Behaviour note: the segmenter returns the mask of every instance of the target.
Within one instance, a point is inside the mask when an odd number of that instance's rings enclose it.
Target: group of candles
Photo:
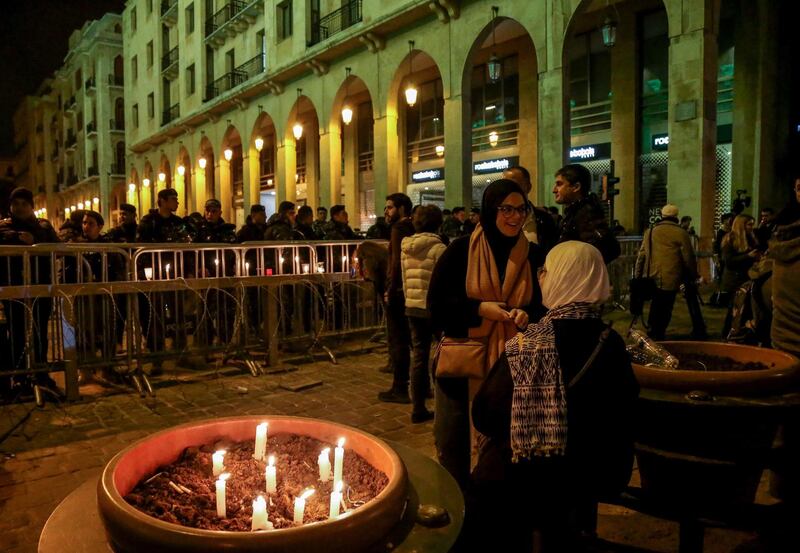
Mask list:
[[[333,488],[330,496],[329,513],[329,519],[338,518],[340,511],[340,506],[342,502],[344,485],[342,481],[344,450],[344,438],[340,438],[334,451],[333,482]],[[231,474],[224,472],[224,450],[219,450],[212,454],[212,473],[216,478],[216,505],[217,515],[221,518],[226,518],[226,482]],[[267,530],[273,525],[268,521],[267,508],[267,502],[264,497],[259,495],[253,502],[252,531]],[[268,423],[262,423],[256,426],[256,437],[253,457],[257,460],[264,460],[266,456],[267,437]],[[306,499],[315,493],[314,487],[306,488],[295,500],[294,507],[293,520],[295,524],[303,524]],[[324,448],[318,458],[319,478],[321,482],[328,482],[331,478],[330,448]],[[266,490],[267,494],[274,494],[277,490],[275,459],[271,454],[265,472]]]

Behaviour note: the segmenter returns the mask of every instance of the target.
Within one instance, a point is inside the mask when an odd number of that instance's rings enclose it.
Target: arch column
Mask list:
[[[536,196],[532,201],[537,205],[545,205],[552,200],[552,184],[554,174],[564,165],[565,155],[565,147],[569,144],[566,117],[566,107],[563,69],[559,67],[539,73],[539,104],[538,119],[539,123],[538,138],[538,185],[536,189]]]
[[[309,125],[308,133],[306,141],[306,203],[314,208],[319,205],[320,191],[320,169],[321,165],[320,152],[321,147],[320,140],[320,131],[318,125]]]
[[[445,170],[445,206],[472,206],[472,160],[471,131],[469,107],[469,98],[465,93],[457,96],[452,95],[444,101],[444,138],[445,150],[444,154]]]
[[[248,155],[245,157],[243,152],[243,168],[244,190],[244,204],[245,218],[249,213],[250,206],[260,203],[260,157],[261,153],[254,149],[247,148]]]
[[[398,131],[398,118],[396,114],[387,114],[374,119],[374,153],[375,197],[376,211],[383,211],[378,207],[384,204],[384,199],[388,194],[399,191],[401,187],[400,183],[407,179],[400,180],[406,172],[404,165],[405,161],[403,158],[401,166]]]
[[[332,205],[338,203],[332,193],[332,183],[334,175],[337,173],[334,161],[341,158],[334,155],[332,149],[337,141],[334,138],[334,134],[326,130],[324,126],[320,126],[319,133],[319,148],[318,152],[319,160],[319,172],[317,180],[318,183],[317,194],[314,205],[309,202],[315,209],[320,206]]]
[[[324,155],[321,159],[321,167],[323,172],[327,170],[329,186],[328,195],[322,195],[322,205],[328,207],[337,204],[341,201],[343,187],[346,191],[346,202],[350,202],[352,195],[357,194],[357,190],[344,187],[340,161],[344,155],[347,164],[347,152],[348,130],[355,122],[355,118],[350,126],[339,126],[331,125],[331,129],[320,140],[321,152],[328,152],[326,161]],[[345,143],[345,151],[343,152],[339,133],[344,133]],[[350,203],[346,203],[350,214]]]
[[[538,75],[536,71],[537,62],[535,50],[532,48],[528,50],[518,51],[519,97],[519,122],[518,139],[519,161],[520,165],[527,168],[531,174],[531,183],[538,183],[538,151],[537,147],[538,139],[538,86],[537,79]],[[547,202],[539,202],[539,206]],[[531,195],[536,194],[532,189]]]
[[[683,4],[681,9],[671,15],[669,58],[669,137],[668,194],[669,202],[677,205],[682,212],[695,217],[701,239],[705,242],[711,239],[713,231],[716,178],[716,106],[717,84],[717,39],[712,17],[714,1],[708,1]],[[691,27],[682,30],[682,24]],[[672,32],[673,28],[679,28],[677,33]]]
[[[360,227],[360,197],[359,174],[357,118],[354,118],[350,125],[345,126],[341,129],[344,135],[344,151],[340,154],[344,160],[344,175],[341,180],[340,194],[335,197],[337,205],[341,200],[341,191],[344,190],[346,211],[354,218],[357,213]],[[337,170],[341,175],[341,166]]]
[[[180,203],[178,211],[178,215],[186,215],[191,212],[188,198],[185,193],[186,189],[185,184],[185,177],[178,174],[177,169],[172,177],[173,186],[177,192]]]
[[[213,170],[207,166],[205,170],[197,167],[195,162],[192,168],[194,172],[193,178],[194,188],[194,210],[197,211],[202,212],[203,207],[207,199],[206,186],[206,171]]]

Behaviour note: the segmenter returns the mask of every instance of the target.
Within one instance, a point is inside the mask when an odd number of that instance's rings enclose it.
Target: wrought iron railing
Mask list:
[[[514,146],[518,143],[519,125],[519,120],[512,120],[501,123],[483,126],[472,129],[472,152],[487,151],[494,149]]]
[[[161,65],[162,72],[166,71],[174,65],[178,63],[179,53],[179,48],[177,45],[162,56]]]
[[[570,111],[570,126],[571,136],[607,130],[611,130],[611,100],[573,107]]]
[[[111,175],[125,175],[125,168],[124,164],[120,164],[118,163],[116,164],[112,164],[110,168],[110,171]]]
[[[96,167],[92,166],[87,169],[87,176],[90,177],[94,177],[99,176],[99,169]]]
[[[440,135],[435,137],[408,142],[407,147],[407,159],[408,163],[415,163],[421,161],[432,160],[439,158],[443,158],[444,152],[442,148],[444,144],[444,136]]]
[[[164,110],[162,114],[162,126],[167,124],[176,119],[180,116],[180,105],[181,104],[177,103],[172,106]]]
[[[94,89],[96,85],[95,78],[96,77],[92,76],[85,81],[85,88],[87,91],[91,89]]]
[[[206,93],[204,101],[208,101],[233,88],[245,82],[254,76],[264,71],[264,56],[260,54],[235,68],[232,72],[227,73],[210,84],[206,86]]]
[[[163,17],[167,15],[172,10],[177,8],[178,0],[174,0],[170,1],[166,0],[161,2],[161,16]]]
[[[216,12],[206,21],[205,26],[206,36],[210,35],[220,27],[226,23],[245,8],[246,4],[244,1],[238,0],[233,0]]]
[[[96,133],[97,131],[96,123],[93,121],[87,123],[86,128],[87,135]]]
[[[327,39],[335,34],[340,32],[362,21],[362,0],[350,0],[347,4],[323,17],[317,22],[312,21],[311,32],[311,36],[308,45],[311,46]]]
[[[117,86],[121,87],[124,86],[124,77],[121,75],[116,75],[110,74],[108,78],[109,85],[113,86]]]

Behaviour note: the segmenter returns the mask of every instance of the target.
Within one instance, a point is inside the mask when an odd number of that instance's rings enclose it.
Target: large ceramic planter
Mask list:
[[[99,482],[97,495],[99,511],[110,543],[115,551],[159,553],[234,552],[277,552],[288,553],[312,551],[341,552],[357,552],[367,550],[389,532],[401,518],[407,498],[407,476],[405,467],[398,455],[385,442],[354,428],[316,419],[268,416],[264,417],[235,417],[196,422],[167,429],[135,443],[116,455],[106,466]],[[342,518],[298,527],[267,532],[233,532],[195,529],[158,520],[136,509],[125,501],[124,497],[143,478],[154,473],[158,467],[175,461],[186,447],[201,445],[217,439],[240,441],[251,439],[256,425],[266,419],[270,423],[270,434],[289,433],[307,436],[332,443],[340,437],[346,437],[348,447],[388,476],[389,483],[376,498]]]
[[[798,388],[799,360],[793,356],[772,350],[731,344],[693,342],[662,342],[664,347],[679,358],[686,352],[730,357],[742,362],[757,361],[768,365],[770,369],[759,371],[707,372],[701,371],[672,371],[634,365],[634,371],[642,389],[637,412],[637,459],[643,490],[648,498],[668,509],[705,516],[725,516],[753,502],[762,472],[766,468],[778,427],[787,418],[791,404],[786,395]]]

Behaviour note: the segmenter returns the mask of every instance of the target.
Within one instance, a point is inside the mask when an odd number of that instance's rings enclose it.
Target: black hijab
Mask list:
[[[525,195],[519,186],[515,182],[508,179],[499,179],[488,185],[483,194],[480,217],[480,222],[493,255],[501,281],[504,280],[508,258],[511,250],[517,242],[519,235],[512,237],[505,236],[497,227],[496,223],[498,208],[509,195],[516,192],[525,199]],[[522,232],[522,226],[519,231]]]

